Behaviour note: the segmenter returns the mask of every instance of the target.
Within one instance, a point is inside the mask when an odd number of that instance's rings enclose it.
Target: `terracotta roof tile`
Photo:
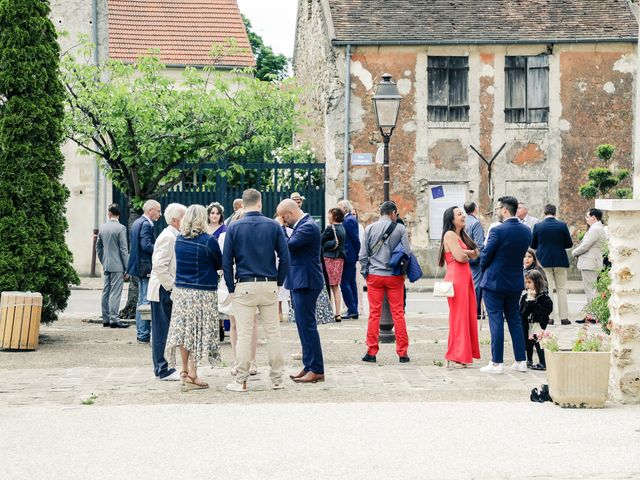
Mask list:
[[[209,65],[228,66],[241,68],[255,66],[255,61],[236,0],[108,0],[109,46],[109,58],[132,62],[152,49],[160,50],[161,60],[167,64],[192,65]],[[235,43],[234,48],[215,59],[210,56],[210,51],[215,44],[225,47],[231,38]]]
[[[335,31],[336,41],[345,42],[349,41],[367,43],[400,41],[405,42],[423,42],[438,41],[466,43],[474,41],[501,42],[506,43],[531,40],[570,40],[635,39],[638,35],[638,26],[626,0],[328,0]]]

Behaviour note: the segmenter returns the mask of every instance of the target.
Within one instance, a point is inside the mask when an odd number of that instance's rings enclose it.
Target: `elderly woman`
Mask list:
[[[228,227],[224,222],[224,209],[221,204],[217,202],[212,202],[207,208],[207,233],[212,234],[217,240],[222,233],[226,232]]]
[[[220,359],[218,344],[218,327],[219,323],[217,305],[218,271],[221,267],[221,252],[216,238],[207,233],[207,211],[202,205],[192,205],[187,210],[181,222],[180,234],[176,240],[175,252],[176,260],[176,274],[175,285],[172,297],[174,303],[165,354],[171,363],[175,365],[175,350],[179,347],[183,365],[181,375],[186,390],[209,388],[209,385],[198,377],[197,368],[205,357],[213,364]]]
[[[152,315],[151,330],[152,356],[155,376],[161,380],[170,381],[179,380],[180,376],[175,369],[169,367],[164,354],[171,316],[173,303],[170,296],[175,284],[176,267],[175,252],[176,237],[180,234],[180,224],[186,210],[186,206],[176,203],[172,203],[166,207],[164,216],[168,226],[163,230],[156,240],[152,260],[152,269],[149,281],[147,297],[150,302]]]

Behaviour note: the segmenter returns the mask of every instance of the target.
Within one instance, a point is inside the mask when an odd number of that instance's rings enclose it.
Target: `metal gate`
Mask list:
[[[163,196],[157,199],[164,209],[168,204],[176,202],[186,205],[199,204],[206,206],[215,200],[224,206],[225,219],[233,212],[232,203],[235,198],[241,198],[243,190],[254,187],[262,193],[263,215],[273,217],[279,202],[296,192],[305,197],[303,210],[311,215],[324,230],[326,217],[325,204],[325,163],[314,163],[242,162],[243,173],[228,173],[224,160],[218,164],[204,164],[192,180],[178,185]],[[119,204],[121,212],[120,222],[129,226],[129,199],[113,186],[113,202]],[[156,224],[156,234],[167,226],[163,217]]]

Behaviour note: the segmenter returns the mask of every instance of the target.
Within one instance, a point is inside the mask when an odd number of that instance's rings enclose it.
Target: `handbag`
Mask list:
[[[434,284],[433,297],[454,297],[455,294],[454,289],[453,281],[447,281],[444,280],[440,281],[436,281]],[[454,260],[454,280],[455,278],[455,258]],[[440,268],[439,266],[436,275],[437,278]]]

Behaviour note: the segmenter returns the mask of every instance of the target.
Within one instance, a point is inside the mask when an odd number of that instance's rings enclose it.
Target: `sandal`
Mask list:
[[[546,371],[546,366],[539,363],[537,364],[535,364],[530,367],[531,370],[544,371]]]
[[[249,367],[248,373],[253,376],[254,374],[255,376],[258,372],[256,364],[253,362],[250,363],[250,369]]]
[[[334,317],[334,321],[337,323],[341,323],[342,319],[341,315],[335,315]]]
[[[187,377],[188,375],[188,371],[181,371],[180,374],[180,381],[182,385],[184,385]]]
[[[184,386],[186,390],[190,390],[205,389],[209,388],[209,385],[205,382],[204,382],[196,376],[195,378],[191,377],[192,376],[187,375]]]
[[[458,369],[467,368],[467,364],[455,361],[453,361],[447,360],[447,368],[452,369]]]

